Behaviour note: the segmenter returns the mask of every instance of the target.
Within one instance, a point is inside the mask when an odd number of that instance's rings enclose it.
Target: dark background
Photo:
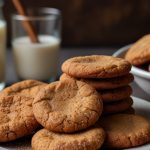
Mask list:
[[[27,7],[52,7],[60,9],[62,12],[63,19],[62,36],[62,40],[63,38],[62,44],[64,47],[73,46],[88,46],[86,47],[93,46],[119,46],[131,43],[133,42],[145,34],[150,33],[150,0],[22,0],[23,4]],[[12,4],[11,0],[5,0],[4,13],[6,19],[8,24],[8,45],[10,45],[11,31],[11,25],[10,20],[12,12],[14,12],[14,8]]]

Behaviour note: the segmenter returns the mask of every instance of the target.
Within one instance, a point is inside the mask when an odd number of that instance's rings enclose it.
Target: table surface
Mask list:
[[[60,61],[59,65],[59,69],[58,73],[60,76],[61,72],[60,67],[62,63],[65,60],[71,57],[75,56],[88,55],[92,55],[96,54],[101,55],[111,55],[118,49],[116,48],[109,48],[103,47],[105,48],[72,48],[62,49],[60,52],[60,57],[59,61]],[[27,137],[17,140],[13,142],[0,144],[0,150],[1,150],[1,146],[8,149],[15,150],[20,150],[18,149],[26,150],[30,150],[30,144],[31,136],[27,136]],[[15,72],[13,60],[12,53],[11,51],[8,51],[7,56],[6,78],[6,82],[9,84],[18,81],[18,79]],[[132,83],[133,93],[134,96],[146,99],[150,98],[134,83]]]

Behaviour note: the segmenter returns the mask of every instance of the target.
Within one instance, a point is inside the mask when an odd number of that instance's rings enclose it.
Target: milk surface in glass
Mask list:
[[[13,48],[14,58],[16,65],[16,70],[19,77],[23,79],[29,79],[44,80],[48,80],[51,78],[56,76],[57,74],[58,62],[59,58],[59,54],[60,40],[54,36],[40,35],[39,37],[40,43],[32,43],[29,38],[30,37],[24,36],[26,37],[20,37],[13,40]]]

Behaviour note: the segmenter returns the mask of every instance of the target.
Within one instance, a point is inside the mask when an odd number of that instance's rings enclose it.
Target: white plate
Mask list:
[[[135,108],[136,114],[139,114],[143,116],[149,120],[150,122],[150,102],[144,100],[139,98],[133,97],[132,97],[134,101],[134,103],[133,107]],[[124,150],[150,150],[150,144],[148,144],[138,147],[127,149]]]

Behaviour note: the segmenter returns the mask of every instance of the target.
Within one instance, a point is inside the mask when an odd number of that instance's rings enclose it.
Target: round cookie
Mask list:
[[[104,104],[103,109],[103,114],[108,114],[119,113],[125,111],[131,107],[133,103],[133,102],[132,98],[128,98],[117,102],[115,102]]]
[[[129,74],[123,76],[111,78],[101,79],[88,79],[90,78],[86,79],[88,78],[84,79],[79,78],[76,80],[79,80],[87,83],[94,87],[95,89],[100,90],[108,89],[112,89],[120,87],[122,87],[129,84],[130,83],[134,80],[134,76],[130,73],[127,73]],[[64,80],[70,78],[74,78],[64,73],[60,76],[60,80]]]
[[[33,136],[32,141],[32,149],[35,150],[39,149],[42,150],[59,150],[57,149],[66,150],[96,150],[100,148],[104,141],[105,137],[105,133],[103,129],[102,128],[98,128],[94,127],[96,128],[91,128],[91,129],[76,133],[68,134],[64,134],[56,133],[43,129],[39,131]]]
[[[132,64],[138,66],[146,63],[150,61],[150,34],[149,34],[147,35],[146,35],[140,39],[131,46],[127,52],[125,56],[125,59],[129,61]]]
[[[33,114],[32,107],[33,98],[25,97],[18,96],[12,95],[14,96],[10,96],[0,97],[0,142],[6,142],[11,141],[32,133],[39,125],[35,118]]]
[[[102,98],[103,102],[107,102],[120,101],[123,99],[130,97],[130,96],[132,93],[132,88],[129,86],[125,86],[123,87],[122,87],[114,89],[108,90],[104,90],[100,91],[100,95]]]
[[[40,90],[44,88],[47,84],[39,81],[33,80],[26,80],[19,82],[12,85],[6,88],[2,91],[0,92],[0,96],[11,95],[17,95],[15,94],[22,96],[30,97],[34,98]]]
[[[106,139],[104,143],[104,147],[109,148],[127,148],[134,147],[145,144],[150,142],[150,124],[146,119],[141,116],[137,115],[125,114],[116,114],[118,115],[113,115],[105,117],[98,122],[104,129],[106,133]]]
[[[40,91],[34,100],[33,105],[33,111],[36,118],[39,123],[44,127],[49,130],[57,132],[72,132],[87,128],[88,127],[94,124],[98,119],[102,112],[103,107],[102,102],[98,94],[93,87],[83,82],[71,79],[70,80],[66,80],[54,82],[45,87],[44,89]]]
[[[127,61],[123,59],[110,56],[98,55],[92,55],[90,56],[83,56],[71,58],[65,61],[62,65],[62,71],[67,74],[74,77],[79,78],[109,78],[121,76],[129,73],[129,72],[131,68],[131,64]]]

